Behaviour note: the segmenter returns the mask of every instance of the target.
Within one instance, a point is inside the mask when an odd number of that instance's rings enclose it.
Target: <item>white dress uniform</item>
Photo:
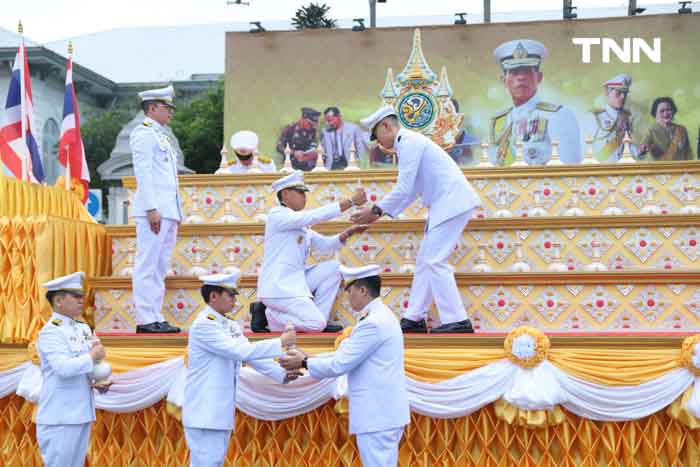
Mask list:
[[[250,343],[237,323],[206,306],[197,316],[189,331],[187,372],[182,415],[187,444],[190,451],[190,467],[208,467],[223,466],[232,432],[234,428],[236,391],[241,363],[245,361],[259,372],[280,383],[285,381],[285,371],[270,358],[282,356],[281,340],[277,338]],[[232,275],[216,274],[200,278],[205,284],[216,285],[228,288],[235,283],[240,273]]]
[[[264,156],[255,156],[255,159],[251,165],[245,165],[236,160],[236,162],[224,168],[220,168],[214,173],[218,175],[229,174],[265,173],[272,173],[277,171],[275,164],[273,160]]]
[[[235,162],[227,167],[218,169],[214,174],[226,174],[267,173],[276,172],[276,167],[273,160],[267,156],[263,156],[257,153],[259,139],[256,133],[248,130],[242,130],[233,134],[230,140],[230,145],[234,152],[246,151],[254,155],[254,159],[251,165],[243,165],[237,156]]]
[[[551,144],[553,139],[558,140],[558,151],[562,162],[566,164],[576,164],[582,161],[579,127],[574,113],[565,106],[544,102],[536,93],[528,101],[518,106],[509,108],[496,114],[491,120],[489,140],[491,162],[497,165],[511,165],[517,153],[516,142],[521,141],[523,145],[523,156],[526,163],[534,165],[546,164],[551,157]],[[500,65],[504,75],[510,70],[527,67],[539,69],[540,65],[548,53],[547,48],[539,41],[528,39],[515,39],[499,45],[494,51],[494,59]]]
[[[600,162],[617,162],[621,157],[624,149],[623,140],[626,132],[633,136],[638,127],[638,117],[625,108],[617,109],[607,104],[603,109],[594,109],[585,116],[582,125],[582,149],[585,155],[586,149],[586,140],[592,137],[593,154]],[[606,94],[611,89],[618,89],[623,92],[628,93],[633,80],[629,75],[621,74],[604,83]],[[636,144],[632,143],[629,150],[636,159],[639,152]]]
[[[267,307],[266,313],[270,331],[282,331],[287,323],[292,323],[299,332],[319,332],[325,328],[341,282],[338,260],[331,260],[309,266],[305,263],[312,248],[322,254],[331,254],[344,246],[338,235],[326,236],[319,234],[310,228],[312,225],[338,217],[341,212],[339,203],[332,203],[322,207],[309,210],[295,211],[284,206],[275,207],[268,213],[265,228],[263,261],[257,284],[257,295]],[[294,186],[306,188],[303,184],[303,171],[295,172],[275,182],[272,187],[277,191]]]
[[[95,404],[90,375],[93,370],[93,361],[90,355],[92,344],[92,331],[88,325],[53,311],[49,320],[42,328],[39,334],[37,345],[43,382],[40,391],[36,421],[37,438],[43,461],[47,467],[82,467],[86,456],[92,423],[95,419]],[[83,272],[79,272],[48,282],[42,286],[50,290],[65,290],[82,291]]]
[[[398,157],[398,179],[392,191],[376,204],[389,216],[396,217],[420,195],[424,206],[428,209],[424,238],[417,256],[409,300],[409,305],[403,316],[416,322],[426,318],[431,302],[435,301],[442,325],[467,320],[467,315],[454,276],[454,272],[448,261],[476,207],[481,204],[481,200],[452,158],[438,145],[424,135],[402,128],[398,133],[394,144]],[[391,107],[385,107],[363,121],[363,125],[371,130],[384,118],[395,113]]]
[[[407,388],[405,383],[403,335],[396,317],[385,305],[380,298],[375,298],[360,313],[361,317],[348,338],[342,341],[337,351],[327,356],[307,358],[307,367],[311,376],[317,379],[336,377],[347,373],[349,410],[349,432],[356,435],[362,463],[366,467],[388,467],[397,465],[399,443],[405,426],[410,422],[410,413]],[[373,270],[370,275],[378,275],[379,266],[369,266],[364,268],[355,268],[355,272]],[[357,274],[358,278],[367,276],[363,274]]]
[[[137,185],[133,209],[133,214],[136,224],[136,257],[132,279],[135,310],[137,324],[146,324],[166,321],[161,312],[165,290],[165,277],[170,266],[172,253],[176,241],[179,223],[182,218],[179,194],[177,156],[173,143],[161,125],[147,116],[142,125],[138,125],[132,132],[130,138],[130,145],[133,156],[133,164]],[[146,91],[139,94],[143,100],[162,100],[169,96],[171,101],[173,90],[171,86],[162,90]],[[151,209],[157,209],[162,216],[161,231],[157,235],[151,231],[146,212]]]
[[[540,96],[536,94],[521,106],[512,107],[498,114],[491,120],[490,143],[490,155],[492,163],[496,165],[509,165],[514,161],[514,157],[517,153],[516,142],[523,141],[523,154],[525,162],[531,165],[545,165],[551,157],[551,144],[554,139],[559,141],[558,149],[562,163],[569,164],[577,164],[582,161],[581,144],[578,123],[573,111],[564,106],[551,104],[541,101]]]

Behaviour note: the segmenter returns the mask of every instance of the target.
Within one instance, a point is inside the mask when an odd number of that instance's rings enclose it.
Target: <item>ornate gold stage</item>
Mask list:
[[[463,171],[483,197],[485,207],[469,225],[451,259],[465,303],[480,336],[406,336],[406,373],[416,386],[425,383],[434,396],[453,381],[512,360],[504,334],[525,324],[548,332],[552,339],[546,358],[551,370],[584,387],[635,394],[636,388],[673,381],[677,390],[654,413],[624,422],[599,421],[594,417],[576,415],[565,402],[547,411],[521,410],[499,398],[465,415],[443,418],[415,413],[401,445],[401,465],[693,465],[700,456],[700,421],[687,410],[693,390],[692,341],[682,349],[683,338],[700,330],[699,216],[696,183],[700,166],[695,162],[471,169]],[[145,375],[158,365],[170,365],[180,372],[184,366],[186,336],[129,337],[122,334],[134,329],[130,274],[135,251],[133,226],[101,226],[84,222],[69,197],[39,205],[29,200],[61,198],[51,189],[14,183],[0,188],[13,191],[14,208],[5,205],[0,225],[3,286],[0,296],[0,382],[36,357],[26,349],[50,311],[37,285],[51,276],[86,269],[94,304],[86,315],[101,333],[116,374]],[[236,317],[246,325],[248,304],[255,299],[255,285],[262,252],[263,214],[276,202],[269,185],[279,174],[244,176],[187,176],[180,179],[185,216],[174,255],[172,276],[167,280],[165,314],[170,321],[187,327],[201,306],[196,275],[236,266],[244,271]],[[267,421],[239,412],[227,465],[360,465],[353,438],[349,436],[341,398],[283,421]],[[176,410],[162,401],[130,413],[99,411],[91,440],[89,465],[159,466],[182,465],[188,456]],[[376,261],[383,266],[383,299],[398,315],[406,304],[415,257],[422,235],[424,210],[415,203],[403,219],[380,222],[351,242],[336,258],[352,266]],[[14,394],[0,399],[0,444],[4,465],[40,465],[31,417],[33,405]],[[361,183],[375,199],[390,191],[396,170],[308,173],[310,208],[339,199]],[[333,349],[333,336],[301,336],[301,346],[315,353]],[[344,298],[338,299],[336,319],[348,325],[355,321]],[[317,226],[324,233],[337,232],[348,226],[347,218]],[[134,189],[134,179],[126,179],[125,186]],[[34,217],[53,212],[61,217]],[[614,404],[609,416],[619,416]]]
[[[508,408],[498,404],[491,404],[467,416],[451,419],[440,419],[413,414],[400,447],[400,464],[406,466],[448,466],[465,465],[500,466],[520,465],[647,466],[692,466],[700,457],[700,432],[671,417],[664,411],[639,420],[624,422],[598,422],[585,419],[564,410],[561,422],[555,426],[527,427],[508,420]],[[361,466],[353,437],[348,434],[346,414],[338,413],[337,404],[333,401],[301,416],[277,422],[262,421],[238,412],[235,433],[228,451],[227,466]],[[124,414],[99,411],[93,429],[88,460],[89,466],[184,466],[188,459],[181,423],[171,415],[164,401],[143,410]],[[615,385],[640,383],[668,367],[678,357],[682,336],[638,337],[554,336],[550,360],[581,377]],[[471,336],[408,336],[406,342],[408,375],[426,381],[435,381],[456,375],[503,356],[503,338]],[[33,405],[14,395],[0,400],[0,450],[3,454],[2,465],[9,467],[41,466],[31,417]],[[186,337],[143,338],[103,337],[116,371],[125,371],[185,352]],[[333,344],[330,336],[302,336],[300,346],[315,351],[331,350]],[[10,352],[24,352],[21,346],[4,346],[0,354],[5,362]]]

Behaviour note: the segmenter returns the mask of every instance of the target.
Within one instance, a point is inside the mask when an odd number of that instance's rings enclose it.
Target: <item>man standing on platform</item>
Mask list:
[[[260,373],[280,383],[285,383],[297,378],[298,374],[294,372],[287,373],[271,358],[280,357],[285,349],[295,344],[295,330],[286,331],[278,338],[250,343],[237,323],[231,321],[225,315],[233,310],[238,292],[236,288],[240,270],[230,274],[217,274],[199,277],[203,284],[201,291],[206,306],[198,315],[190,328],[187,351],[188,361],[182,415],[187,445],[190,451],[190,467],[223,466],[234,426],[236,394],[241,363],[246,362]]]
[[[136,225],[136,256],[132,281],[137,328],[136,333],[179,333],[181,328],[171,326],[161,313],[165,291],[165,278],[168,271],[181,217],[178,178],[177,159],[173,143],[163,128],[171,121],[175,106],[173,102],[174,90],[172,86],[138,93],[146,119],[131,132],[130,140],[134,171],[137,183],[133,213]]]
[[[44,464],[48,467],[82,467],[85,461],[92,423],[95,419],[95,406],[93,388],[106,393],[111,383],[96,386],[91,376],[95,363],[105,357],[105,349],[95,337],[87,324],[77,320],[83,311],[83,288],[84,272],[77,272],[42,284],[48,291],[46,296],[53,309],[52,315],[40,331],[37,343],[42,379],[36,419],[36,435]]]
[[[306,261],[312,248],[322,254],[330,254],[343,247],[352,235],[363,232],[368,226],[360,225],[351,227],[337,235],[331,236],[320,235],[310,228],[317,223],[333,219],[353,206],[360,206],[366,202],[366,193],[361,189],[354,193],[352,197],[315,209],[305,210],[307,188],[304,183],[302,171],[295,172],[276,181],[272,184],[280,204],[268,213],[265,229],[263,262],[258,280],[258,297],[267,308],[270,331],[281,331],[287,323],[292,323],[297,330],[307,332],[339,332],[341,326],[326,325],[341,282],[338,260],[331,260],[308,266]],[[264,325],[257,325],[265,318],[253,315],[250,328],[258,332]],[[259,309],[255,309],[254,314],[265,313]]]
[[[233,134],[231,138],[230,143],[235,155],[235,162],[227,167],[218,169],[215,174],[241,174],[259,172],[267,173],[276,171],[275,163],[269,157],[263,156],[257,153],[259,140],[258,135],[252,131],[242,130]]]
[[[315,167],[318,155],[317,148],[317,129],[319,122],[320,112],[311,108],[305,107],[301,109],[301,116],[299,120],[285,127],[279,137],[276,148],[278,153],[282,156],[282,164],[284,164],[285,154],[285,150],[288,144],[291,151],[290,155],[292,167],[297,170],[310,171]]]
[[[345,287],[351,307],[358,313],[358,322],[348,337],[341,342],[337,351],[329,355],[320,357],[309,357],[302,349],[293,349],[280,359],[280,364],[289,371],[308,369],[310,376],[317,379],[336,377],[347,373],[349,412],[349,431],[356,436],[363,467],[389,467],[397,465],[399,444],[405,427],[410,421],[410,412],[404,370],[403,335],[395,316],[380,299],[381,281],[378,265],[357,268],[341,268]]]
[[[404,332],[427,332],[426,317],[432,302],[435,301],[440,317],[441,326],[433,328],[432,332],[466,333],[473,332],[472,326],[467,316],[449,259],[476,207],[481,204],[480,199],[454,161],[442,148],[420,133],[401,128],[396,113],[392,107],[384,106],[361,122],[369,130],[372,140],[377,140],[384,148],[396,150],[398,159],[398,180],[392,191],[379,202],[352,215],[351,220],[358,224],[370,224],[385,214],[395,218],[420,195],[428,211],[425,228],[425,235],[416,259],[416,265],[409,300],[409,305],[401,320],[401,327]]]

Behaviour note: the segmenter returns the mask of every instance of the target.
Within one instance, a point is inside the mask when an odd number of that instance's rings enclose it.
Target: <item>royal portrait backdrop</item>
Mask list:
[[[537,93],[545,102],[567,106],[575,113],[580,126],[589,111],[606,106],[603,83],[623,72],[631,76],[632,82],[626,105],[636,122],[633,139],[640,140],[654,121],[650,114],[653,99],[662,96],[672,97],[679,109],[674,121],[687,127],[692,149],[696,153],[700,115],[700,68],[695,47],[700,40],[697,15],[661,15],[587,20],[420,27],[420,45],[426,63],[435,75],[436,89],[444,66],[452,98],[464,116],[462,126],[472,142],[487,142],[489,135],[490,119],[513,104],[501,78],[501,70],[493,55],[494,49],[504,42],[515,39],[532,39],[542,42],[549,51],[541,66],[544,76]],[[358,122],[382,103],[380,96],[390,67],[395,78],[404,70],[415,43],[415,27],[371,29],[355,32],[348,30],[306,30],[257,34],[229,32],[226,39],[225,140],[237,130],[250,129],[260,134],[260,152],[282,160],[275,146],[283,128],[299,119],[301,107],[310,107],[322,112],[329,106],[338,107],[346,121]],[[661,38],[661,62],[656,64],[642,52],[639,63],[624,63],[613,53],[608,64],[602,62],[601,46],[592,46],[590,63],[582,63],[582,47],[571,43],[575,37],[611,38],[622,47],[625,38],[641,38],[652,47],[654,38]],[[321,115],[320,126],[326,125]]]

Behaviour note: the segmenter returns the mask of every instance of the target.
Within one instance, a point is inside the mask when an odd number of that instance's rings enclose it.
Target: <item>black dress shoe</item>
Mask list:
[[[400,319],[400,325],[403,333],[427,333],[427,328],[425,320],[415,321],[405,318]]]
[[[250,304],[249,309],[251,317],[250,327],[252,332],[259,333],[269,333],[268,323],[265,312],[266,306],[261,302],[254,302]]]
[[[158,323],[161,329],[160,333],[180,333],[181,329],[178,327],[170,325],[167,321],[165,321]]]
[[[431,333],[475,333],[471,323],[469,319],[465,320],[451,323],[444,324],[435,328],[431,328]]]
[[[136,329],[136,333],[162,333],[161,325],[157,322],[152,322],[154,323],[150,323],[142,325],[137,325]]]
[[[331,324],[327,324],[327,325],[322,332],[325,333],[337,333],[342,331],[343,330],[343,326]]]

